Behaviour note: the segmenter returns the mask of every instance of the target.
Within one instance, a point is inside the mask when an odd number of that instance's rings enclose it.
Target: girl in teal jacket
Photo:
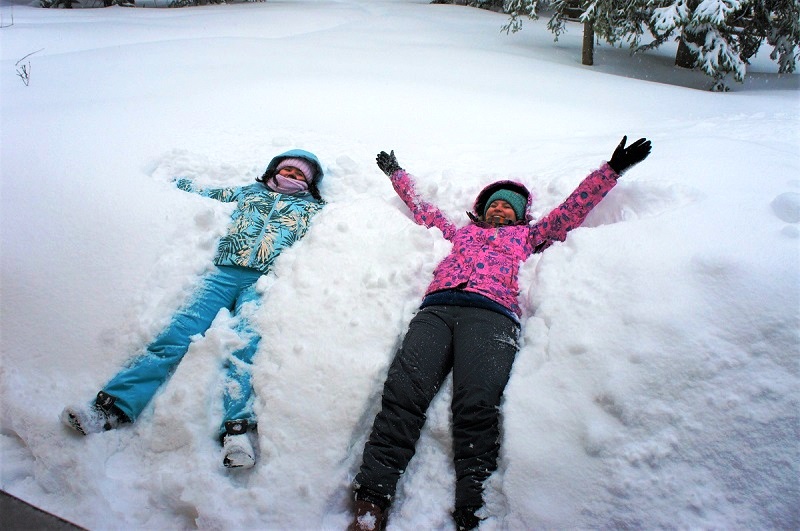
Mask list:
[[[228,467],[251,467],[256,463],[252,437],[256,425],[251,380],[251,366],[260,338],[250,324],[259,299],[254,286],[261,275],[269,273],[281,252],[303,237],[312,219],[325,204],[319,193],[318,185],[324,174],[316,156],[304,150],[290,150],[272,159],[265,172],[253,185],[232,188],[198,189],[189,179],[179,179],[176,184],[179,188],[221,201],[237,203],[227,234],[220,239],[214,260],[215,270],[205,276],[196,292],[173,317],[170,323],[145,350],[108,382],[90,405],[66,407],[62,414],[63,423],[82,434],[96,433],[135,421],[187,352],[192,336],[207,331],[220,309],[227,308],[235,318],[235,328],[245,344],[226,359],[226,379],[223,391],[224,417],[218,431],[223,447],[223,464]]]

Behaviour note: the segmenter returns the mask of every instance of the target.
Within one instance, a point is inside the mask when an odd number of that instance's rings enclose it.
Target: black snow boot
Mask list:
[[[482,507],[478,506],[467,506],[456,508],[452,515],[458,531],[466,531],[475,529],[479,526],[482,519],[477,516],[476,512]]]
[[[354,519],[347,529],[349,531],[382,531],[385,527],[385,512],[382,508],[375,504],[365,500],[356,500],[354,503]]]

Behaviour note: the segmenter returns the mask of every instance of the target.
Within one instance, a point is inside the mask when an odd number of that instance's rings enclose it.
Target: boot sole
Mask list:
[[[87,434],[82,427],[79,420],[76,415],[72,412],[68,412],[67,417],[67,422],[70,427],[82,435],[86,436]]]

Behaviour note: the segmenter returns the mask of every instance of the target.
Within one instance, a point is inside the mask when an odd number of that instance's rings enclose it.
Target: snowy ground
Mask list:
[[[543,20],[510,37],[500,33],[505,16],[475,9],[401,0],[287,0],[200,8],[47,10],[8,4],[0,5],[2,190],[2,489],[91,529],[343,529],[348,521],[347,496],[393,351],[447,245],[438,232],[416,227],[373,161],[377,151],[394,149],[402,165],[416,175],[422,194],[462,223],[477,191],[493,179],[513,177],[534,189],[539,214],[558,204],[587,173],[608,158],[622,135],[652,138],[654,154],[624,177],[582,228],[523,267],[524,342],[505,396],[502,462],[488,489],[485,529],[646,528],[799,528],[800,292],[800,75],[778,76],[762,50],[745,82],[726,94],[707,93],[708,77],[672,67],[674,47],[631,58],[626,50],[600,46],[594,67],[581,66],[578,26],[554,44]],[[179,175],[218,185],[249,184],[274,155],[295,146],[316,152],[328,170],[322,191],[330,203],[304,241],[284,254],[274,274],[262,280],[264,302],[259,322],[265,336],[255,368],[261,460],[251,472],[229,472],[222,467],[214,435],[219,416],[219,366],[235,339],[222,312],[135,426],[83,438],[70,435],[57,421],[64,405],[89,400],[123,363],[158,331],[207,267],[230,211],[227,206],[176,190],[170,180]],[[401,482],[388,529],[451,529],[453,487],[449,427],[449,387],[435,400],[415,458]],[[28,87],[15,73],[30,63]]]

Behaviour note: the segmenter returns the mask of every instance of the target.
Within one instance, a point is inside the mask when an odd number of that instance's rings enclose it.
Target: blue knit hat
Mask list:
[[[500,200],[506,201],[511,206],[515,213],[517,220],[523,220],[525,215],[525,211],[527,203],[527,199],[520,194],[507,189],[501,188],[493,193],[486,201],[483,214],[485,219],[486,213],[493,201]]]

